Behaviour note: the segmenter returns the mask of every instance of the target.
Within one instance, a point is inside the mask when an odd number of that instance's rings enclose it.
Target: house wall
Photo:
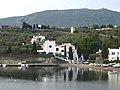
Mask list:
[[[113,61],[119,59],[120,61],[120,48],[118,49],[110,49],[109,47],[108,52],[109,50],[108,59],[109,61]]]
[[[46,42],[45,40],[44,47],[43,48],[46,53],[46,54],[51,53],[55,54],[56,50],[55,45],[55,41],[51,41],[47,40]]]
[[[64,55],[64,47],[62,46],[56,46],[56,53],[59,54]]]
[[[78,56],[76,48],[73,52],[73,58],[74,62],[77,62],[78,60]]]

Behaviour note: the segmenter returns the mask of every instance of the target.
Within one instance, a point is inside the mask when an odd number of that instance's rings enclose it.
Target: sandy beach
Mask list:
[[[94,66],[92,66],[85,64],[62,64],[59,66],[64,67],[73,67],[84,68],[88,68],[94,69],[97,70],[95,69],[100,70],[115,71],[120,71],[120,68],[107,67]]]

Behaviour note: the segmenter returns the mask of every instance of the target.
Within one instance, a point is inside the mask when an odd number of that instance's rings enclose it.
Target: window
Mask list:
[[[116,53],[119,55],[119,52]]]
[[[64,52],[64,50],[61,50],[61,52]]]
[[[52,45],[49,45],[49,48],[52,48]]]
[[[115,55],[115,52],[112,52],[112,55]]]
[[[59,48],[56,48],[56,51],[59,51]]]
[[[117,59],[114,57],[112,57],[112,60]]]

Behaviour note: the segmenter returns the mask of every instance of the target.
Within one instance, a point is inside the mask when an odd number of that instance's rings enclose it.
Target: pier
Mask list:
[[[48,67],[59,66],[59,64],[1,64],[0,66],[3,67]]]

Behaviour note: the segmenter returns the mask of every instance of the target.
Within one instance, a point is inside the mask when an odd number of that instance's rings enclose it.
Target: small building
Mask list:
[[[120,60],[120,46],[119,49],[112,49],[108,48],[108,53],[109,51],[108,55],[108,59],[109,61]]]
[[[103,28],[100,30],[112,30],[112,28]]]
[[[74,33],[75,29],[74,27],[71,27],[71,33]]]
[[[41,41],[45,40],[45,36],[33,36],[33,38],[31,40],[32,45],[33,44],[35,40],[36,43],[43,42]]]

